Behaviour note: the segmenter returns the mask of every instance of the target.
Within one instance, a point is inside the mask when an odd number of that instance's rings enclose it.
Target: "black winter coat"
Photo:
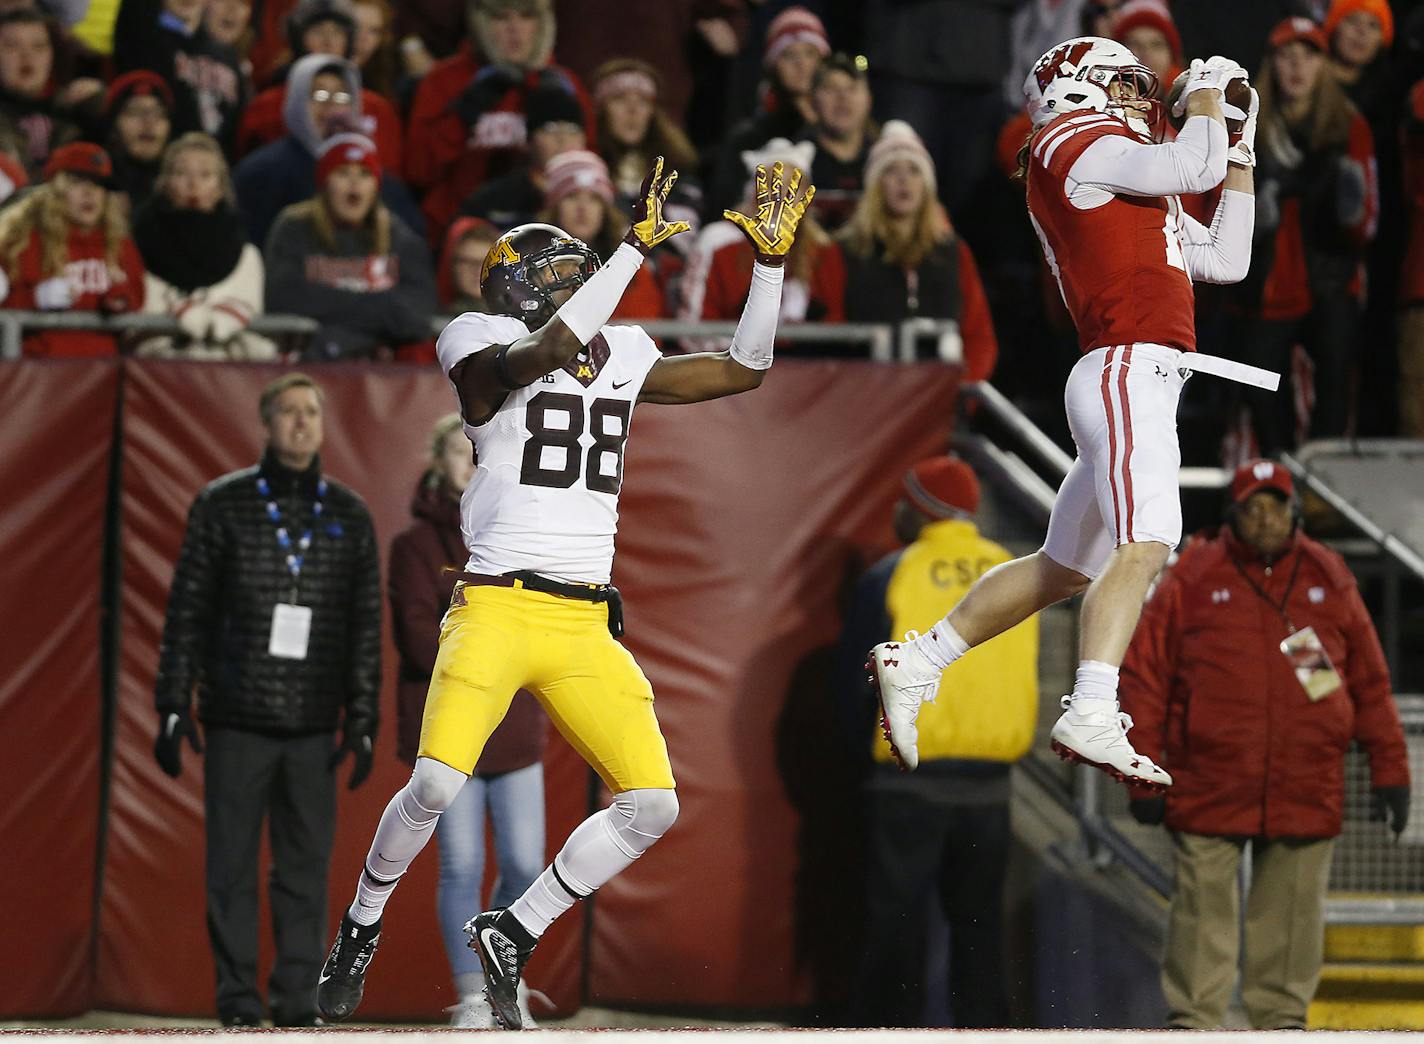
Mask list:
[[[265,475],[294,542],[310,525],[321,461],[300,474],[280,465],[268,451],[259,465],[220,477],[201,491],[192,506],[169,597],[156,686],[158,713],[186,710],[196,687],[199,719],[206,725],[285,735],[337,731],[345,709],[345,731],[374,737],[378,721],[381,639],[381,594],[378,554],[372,520],[363,501],[352,491],[328,478],[321,516],[301,570],[297,603],[313,608],[307,658],[303,660],[272,657],[268,651],[274,605],[291,599],[292,580],[256,480]]]

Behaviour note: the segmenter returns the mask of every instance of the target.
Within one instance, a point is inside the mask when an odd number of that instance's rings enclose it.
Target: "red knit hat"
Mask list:
[[[597,153],[584,150],[574,150],[552,157],[545,166],[545,207],[553,208],[563,199],[574,192],[585,189],[591,190],[606,202],[613,202],[614,188],[605,162]]]
[[[1393,14],[1387,0],[1333,0],[1324,21],[1323,30],[1327,39],[1332,38],[1336,28],[1342,19],[1358,11],[1363,11],[1375,17],[1380,24],[1382,31],[1382,47],[1387,48],[1392,45],[1395,31]]]
[[[906,473],[903,482],[903,491],[908,500],[921,512],[933,519],[939,520],[975,514],[980,500],[980,486],[974,471],[958,457],[944,456],[931,458],[917,464]]]
[[[1294,16],[1282,20],[1274,26],[1268,38],[1268,47],[1272,52],[1292,42],[1301,41],[1308,43],[1322,53],[1328,50],[1328,40],[1322,28],[1309,18]]]
[[[1291,473],[1285,467],[1268,460],[1253,460],[1242,465],[1236,470],[1231,487],[1231,498],[1233,503],[1240,503],[1256,492],[1265,489],[1270,489],[1289,499],[1293,493],[1293,479]]]
[[[831,53],[829,38],[821,19],[805,7],[793,6],[783,11],[772,20],[767,29],[763,64],[769,68],[788,47],[798,43],[811,43],[823,58]]]
[[[104,115],[113,117],[132,96],[156,96],[170,114],[173,110],[175,103],[172,90],[166,81],[156,73],[145,69],[136,69],[116,78],[109,86],[105,96]]]
[[[109,155],[102,147],[88,142],[76,141],[57,148],[50,155],[43,169],[43,176],[46,181],[50,180],[58,173],[63,172],[107,186],[112,174],[112,165]]]
[[[315,175],[318,189],[323,188],[331,175],[338,167],[350,164],[358,164],[366,167],[379,182],[382,173],[380,160],[374,143],[363,135],[352,133],[343,133],[332,136],[325,142],[319,155]]]
[[[1158,30],[1166,37],[1176,62],[1181,63],[1183,53],[1180,34],[1166,4],[1160,0],[1128,0],[1117,12],[1112,28],[1112,37],[1120,43],[1129,31],[1136,28],[1149,28]]]

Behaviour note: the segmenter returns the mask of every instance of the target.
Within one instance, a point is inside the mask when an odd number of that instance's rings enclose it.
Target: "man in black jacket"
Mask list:
[[[192,505],[168,604],[155,692],[160,724],[154,755],[170,777],[180,775],[182,740],[203,753],[189,705],[195,688],[206,740],[205,783],[208,924],[216,969],[218,1015],[225,1025],[257,1025],[263,1011],[257,988],[257,864],[263,821],[269,815],[273,867],[269,892],[278,951],[269,986],[270,1009],[277,1025],[316,1025],[314,985],[324,957],[328,869],[335,827],[335,767],[349,753],[356,757],[350,787],[363,783],[370,770],[378,716],[381,603],[377,547],[369,511],[356,494],[321,474],[322,392],[313,380],[290,373],[265,388],[259,406],[268,437],[260,465],[220,477],[201,491]]]

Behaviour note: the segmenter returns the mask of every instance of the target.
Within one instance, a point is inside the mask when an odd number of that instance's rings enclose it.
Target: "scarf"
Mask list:
[[[211,212],[177,208],[165,195],[156,194],[139,208],[134,225],[134,238],[147,270],[184,293],[216,284],[231,273],[237,265],[246,242],[244,231],[234,208],[224,200]]]

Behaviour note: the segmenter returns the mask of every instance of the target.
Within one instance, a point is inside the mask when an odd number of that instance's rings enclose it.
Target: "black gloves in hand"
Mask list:
[[[353,790],[360,786],[368,778],[373,766],[373,745],[371,736],[347,730],[343,742],[333,753],[328,763],[328,769],[334,771],[346,757],[348,753],[354,755],[355,761],[348,788]]]
[[[1131,815],[1138,823],[1149,826],[1157,826],[1163,823],[1166,810],[1166,796],[1156,796],[1142,799],[1131,799],[1129,806]]]
[[[509,90],[520,84],[522,80],[516,72],[502,66],[485,65],[475,76],[455,100],[452,107],[466,126],[472,127],[484,113],[494,108]]]
[[[203,748],[196,726],[188,709],[178,712],[169,712],[161,715],[159,732],[155,742],[154,755],[162,770],[171,778],[178,778],[182,772],[181,755],[182,742],[185,736],[196,754],[202,754]]]
[[[1406,827],[1409,815],[1410,799],[1410,790],[1408,786],[1376,787],[1372,792],[1370,820],[1378,822],[1388,822],[1390,828],[1396,836],[1400,835]]]

